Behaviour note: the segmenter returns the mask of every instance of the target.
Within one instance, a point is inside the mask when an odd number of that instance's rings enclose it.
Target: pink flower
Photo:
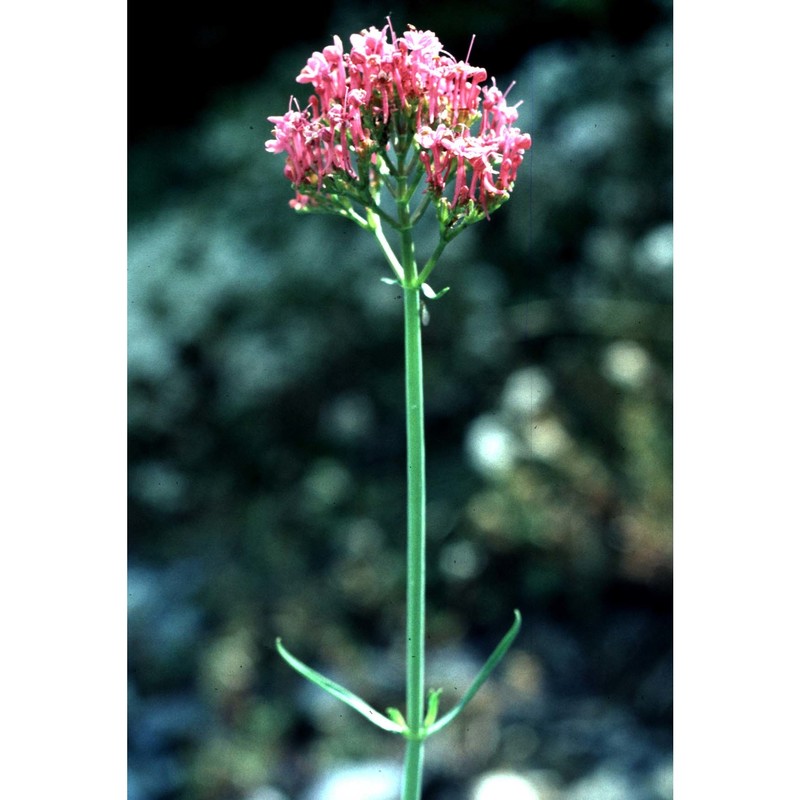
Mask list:
[[[435,34],[430,31],[418,31],[411,27],[397,42],[398,49],[407,52],[415,51],[428,57],[434,57],[438,55],[441,49],[441,43]]]
[[[429,189],[437,196],[443,192],[450,175],[452,166],[452,160],[449,154],[453,137],[453,131],[444,124],[439,124],[436,130],[424,125],[415,136],[421,148],[419,156],[427,174]]]
[[[309,60],[297,78],[297,83],[310,83],[314,88],[321,101],[322,108],[326,107],[332,102],[342,99],[346,90],[347,75],[344,67],[343,50],[343,44],[339,36],[334,36],[334,44],[324,48],[322,53],[315,52]]]

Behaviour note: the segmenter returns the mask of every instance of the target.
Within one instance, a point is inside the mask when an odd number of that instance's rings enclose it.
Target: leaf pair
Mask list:
[[[437,720],[439,701],[442,689],[430,691],[428,705],[422,731],[416,732],[410,730],[399,709],[389,708],[386,716],[380,712],[354,693],[311,668],[295,657],[283,647],[280,638],[276,640],[277,649],[286,662],[304,677],[361,714],[378,727],[389,732],[400,734],[407,738],[422,740],[444,728],[457,717],[476,694],[508,650],[518,633],[521,625],[521,616],[519,610],[514,610],[515,619],[514,623],[490,656],[458,704],[442,718]]]

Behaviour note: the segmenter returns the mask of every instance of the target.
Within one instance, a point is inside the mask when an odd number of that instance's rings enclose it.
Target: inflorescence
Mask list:
[[[525,150],[531,147],[531,137],[514,126],[518,116],[517,105],[510,106],[494,81],[486,87],[487,71],[456,59],[444,51],[433,31],[418,31],[411,26],[398,38],[389,23],[381,30],[372,27],[350,37],[351,49],[347,53],[339,36],[320,52],[314,52],[296,79],[311,86],[314,92],[303,109],[294,97],[286,114],[267,118],[274,124],[273,138],[266,142],[267,152],[287,154],[284,173],[297,192],[290,205],[299,210],[341,212],[352,200],[367,206],[378,199],[381,184],[386,177],[401,178],[414,187],[424,176],[442,226],[474,221],[488,215],[509,198]]]

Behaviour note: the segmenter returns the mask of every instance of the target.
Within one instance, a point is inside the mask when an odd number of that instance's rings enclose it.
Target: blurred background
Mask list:
[[[289,26],[238,0],[173,19],[148,0],[129,10],[129,800],[395,800],[404,744],[305,682],[276,655],[278,634],[294,653],[380,707],[403,706],[405,463],[401,304],[373,239],[346,221],[292,213],[282,157],[263,152],[272,127],[265,117],[284,113],[290,95],[308,96],[294,80],[311,52],[370,25],[432,29],[455,57],[469,56],[521,104],[519,126],[534,137],[509,204],[450,244],[430,282],[452,290],[433,305],[424,334],[428,463],[428,685],[444,688],[443,709],[450,708],[521,609],[523,628],[513,649],[462,716],[427,746],[424,800],[667,800],[672,797],[672,12],[670,0],[573,0],[302,4],[302,18]]]

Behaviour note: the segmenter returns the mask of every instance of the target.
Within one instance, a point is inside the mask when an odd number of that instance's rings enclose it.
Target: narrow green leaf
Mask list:
[[[515,620],[512,626],[495,649],[486,662],[478,675],[470,686],[460,702],[447,714],[427,729],[427,734],[430,735],[442,729],[456,718],[478,691],[488,678],[490,674],[503,657],[516,637],[521,626],[521,615],[519,611],[514,610]]]
[[[388,707],[387,710],[387,715],[392,721],[396,723],[402,727],[403,731],[406,731],[408,727],[406,722],[400,710],[394,707]]]
[[[437,719],[439,702],[442,692],[441,688],[436,690],[431,690],[429,694],[428,705],[427,712],[423,724],[423,726],[426,730],[432,726]]]
[[[291,654],[283,646],[279,637],[276,641],[277,649],[286,662],[304,677],[361,714],[378,727],[394,733],[404,733],[405,727],[389,719],[349,690],[309,667]]]
[[[445,294],[450,290],[450,287],[446,287],[437,293],[427,283],[421,283],[421,290],[424,296],[428,299],[433,300],[441,298]]]
[[[434,299],[436,297],[436,293],[427,283],[423,283],[421,286],[422,293],[424,294],[426,298],[430,299]]]

